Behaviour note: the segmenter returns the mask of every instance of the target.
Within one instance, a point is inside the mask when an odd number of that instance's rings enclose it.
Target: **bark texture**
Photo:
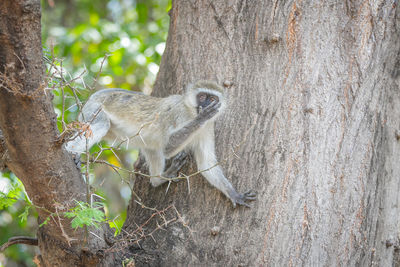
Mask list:
[[[59,133],[56,124],[56,117],[51,100],[51,93],[45,91],[44,76],[44,65],[42,59],[41,30],[40,20],[41,16],[40,0],[5,0],[0,2],[0,127],[4,135],[2,142],[2,151],[8,151],[8,155],[5,159],[7,167],[21,179],[30,198],[36,207],[39,214],[39,224],[43,222],[51,213],[62,212],[68,207],[75,206],[74,200],[85,200],[85,186],[71,157],[56,141]],[[70,222],[54,214],[52,219],[38,231],[39,246],[41,253],[41,266],[88,266],[96,264],[96,258],[92,253],[102,248],[104,242],[90,236],[86,244],[83,240],[84,235],[83,230],[75,230],[70,228]]]
[[[146,179],[139,180],[135,190],[147,206],[161,209],[173,204],[179,212],[180,223],[169,224],[165,231],[158,231],[141,243],[142,250],[137,250],[137,265],[192,266],[204,264],[234,266],[391,266],[399,263],[399,238],[400,137],[400,93],[399,89],[400,45],[400,28],[399,9],[394,1],[274,1],[203,1],[173,1],[168,41],[153,94],[162,96],[182,92],[188,83],[201,79],[215,80],[225,85],[230,97],[229,108],[216,124],[216,140],[219,159],[229,159],[221,164],[226,175],[238,190],[257,189],[258,197],[250,209],[241,207],[234,210],[226,198],[199,176],[190,180],[190,195],[186,181],[171,185],[167,194],[164,188],[151,189]],[[125,229],[131,230],[147,220],[154,211],[143,208],[132,200]]]

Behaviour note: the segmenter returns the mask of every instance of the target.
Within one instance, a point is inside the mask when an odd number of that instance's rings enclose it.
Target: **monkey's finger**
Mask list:
[[[205,114],[209,115],[211,117],[218,113],[218,109],[221,107],[221,103],[217,103],[215,104],[211,104],[204,109],[203,112]]]
[[[253,190],[249,190],[244,193],[243,194],[250,197],[254,197],[258,194]]]
[[[175,168],[178,170],[179,170],[186,164],[188,160],[187,161],[187,157],[186,157],[182,159],[181,160],[174,163]]]
[[[254,194],[245,194],[245,197],[248,199],[256,199],[256,195]]]
[[[248,193],[244,193],[243,195],[242,193],[242,199],[247,200],[251,200],[249,201],[253,200],[256,200],[256,196],[254,194],[250,193],[246,194]]]
[[[204,108],[204,111],[213,109],[217,108],[218,109],[221,105],[221,103],[216,101],[212,101],[211,104],[210,104]]]
[[[251,208],[251,206],[245,202],[243,201],[238,202],[237,204],[248,207],[249,208]]]
[[[186,152],[182,151],[178,154],[177,159],[181,160],[187,157],[188,155]]]
[[[213,106],[214,108],[219,109],[220,108],[222,104],[219,102],[214,102],[215,104]]]

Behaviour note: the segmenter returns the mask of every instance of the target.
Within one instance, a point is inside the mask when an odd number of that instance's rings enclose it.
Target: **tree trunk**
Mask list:
[[[8,157],[7,167],[14,172],[23,183],[30,199],[37,208],[40,223],[44,222],[47,217],[51,215],[51,220],[38,230],[38,238],[41,255],[41,266],[89,266],[94,265],[99,261],[95,252],[104,247],[104,241],[91,235],[84,241],[85,234],[82,229],[75,230],[70,227],[70,221],[66,219],[60,214],[70,207],[76,205],[75,200],[86,201],[85,185],[77,168],[70,155],[65,152],[57,141],[59,133],[56,125],[56,116],[51,100],[51,92],[46,89],[44,67],[42,56],[40,13],[40,0],[1,0],[0,5],[0,127],[3,131]],[[98,230],[96,235],[103,236],[102,231]]]
[[[141,248],[135,255],[137,265],[153,265],[174,266],[179,263],[188,266],[211,264],[230,266],[391,266],[399,263],[399,226],[400,216],[398,191],[400,186],[400,108],[399,78],[400,72],[400,22],[397,1],[335,1],[331,3],[295,1],[238,1],[173,1],[168,39],[154,93],[161,96],[182,92],[188,83],[201,79],[214,80],[225,86],[229,96],[229,108],[216,124],[217,153],[226,175],[240,192],[252,188],[258,190],[258,198],[250,209],[243,207],[233,208],[228,199],[210,185],[200,176],[190,180],[190,194],[187,181],[171,185],[167,194],[166,187],[151,189],[147,179],[138,180],[135,190],[147,207],[169,210],[152,217],[153,225],[146,222],[155,211],[143,207],[132,201],[129,208],[125,229],[130,232],[144,224],[148,233],[167,220],[172,220],[165,229],[156,231],[140,242]]]
[[[124,228],[129,237],[136,236],[140,247],[113,247],[118,256],[132,254],[137,265],[211,265],[348,266],[387,266],[399,264],[399,200],[398,195],[400,168],[398,161],[400,157],[400,78],[400,25],[397,1],[349,1],[325,4],[296,1],[173,1],[169,35],[154,93],[161,96],[182,92],[188,83],[201,79],[215,80],[226,87],[229,97],[229,108],[216,124],[217,153],[226,175],[238,190],[257,189],[258,197],[251,209],[240,207],[234,209],[228,199],[199,176],[170,186],[156,189],[150,187],[147,179],[138,179],[135,190],[146,206],[131,202]],[[40,223],[51,213],[62,211],[73,201],[85,199],[85,186],[71,158],[56,142],[58,135],[50,97],[45,89],[40,37],[40,5],[38,0],[2,0],[0,4],[0,124],[8,154],[6,165],[23,181],[28,194],[38,209]],[[104,241],[89,235],[85,244],[83,231],[70,229],[68,221],[56,216],[38,234],[42,266],[88,266],[100,264]],[[191,173],[197,168],[193,165],[184,172]],[[114,259],[106,257],[103,265]]]

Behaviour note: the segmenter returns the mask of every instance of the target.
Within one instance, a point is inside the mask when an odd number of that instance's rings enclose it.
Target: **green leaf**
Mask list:
[[[21,199],[21,193],[23,190],[22,183],[15,182],[11,188],[7,193],[1,192],[0,193],[0,210],[5,209],[11,206],[17,201],[20,199]]]
[[[47,224],[50,220],[50,216],[48,216],[39,226],[39,227],[43,227],[42,226]]]
[[[75,207],[71,208],[69,212],[64,212],[64,216],[67,218],[73,218],[71,222],[71,226],[74,228],[86,226],[93,226],[97,228],[100,226],[99,223],[105,221],[105,214],[99,208],[103,207],[102,206],[102,202],[100,207],[95,208],[91,207],[88,203],[82,202],[76,202],[79,204]],[[96,204],[100,204],[98,203],[93,203]]]
[[[114,220],[109,222],[109,227],[115,229],[114,236],[116,236],[120,234],[122,227],[125,221],[125,218],[119,217],[115,219]]]
[[[29,214],[29,211],[31,206],[30,205],[26,205],[28,206],[25,206],[24,212],[19,215],[18,217],[19,217],[21,222],[27,221],[27,218]]]

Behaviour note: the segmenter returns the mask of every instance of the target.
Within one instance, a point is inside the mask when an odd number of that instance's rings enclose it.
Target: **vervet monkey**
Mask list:
[[[87,139],[89,147],[103,139],[110,140],[128,140],[130,147],[138,148],[144,156],[149,168],[151,184],[155,187],[160,185],[168,180],[158,177],[174,177],[185,162],[183,153],[191,151],[194,156],[198,169],[208,182],[227,196],[232,202],[235,208],[236,204],[249,206],[246,201],[255,199],[255,193],[249,191],[242,194],[238,193],[224,175],[222,169],[217,163],[215,151],[214,122],[218,115],[224,110],[226,103],[223,88],[213,82],[205,81],[200,81],[188,87],[184,95],[173,95],[163,98],[159,98],[121,89],[109,89],[101,90],[93,94],[84,106],[79,119],[90,124],[92,135]],[[79,134],[74,140],[67,143],[66,150],[75,153],[83,153],[86,149],[86,138]],[[165,160],[174,157],[173,162],[170,168],[164,172]]]

